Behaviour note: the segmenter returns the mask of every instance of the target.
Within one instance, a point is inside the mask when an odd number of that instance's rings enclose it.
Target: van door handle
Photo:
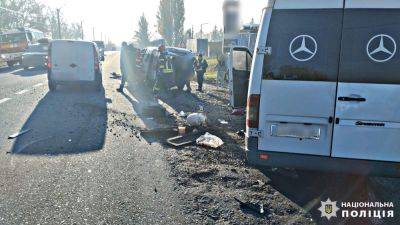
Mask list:
[[[366,98],[358,97],[350,97],[346,96],[348,97],[339,97],[338,99],[339,101],[352,102],[366,102]]]

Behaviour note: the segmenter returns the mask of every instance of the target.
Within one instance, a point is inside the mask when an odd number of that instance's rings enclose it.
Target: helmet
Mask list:
[[[159,45],[158,50],[161,52],[165,51],[165,45],[161,45],[163,44]]]

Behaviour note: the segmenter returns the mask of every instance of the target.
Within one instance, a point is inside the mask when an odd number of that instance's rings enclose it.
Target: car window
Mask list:
[[[400,84],[400,77],[397,72],[400,71],[400,57],[398,49],[400,46],[400,10],[386,9],[375,9],[377,10],[367,9],[364,10],[346,9],[344,20],[343,39],[341,55],[340,75],[339,80],[343,82],[364,83],[371,83]]]

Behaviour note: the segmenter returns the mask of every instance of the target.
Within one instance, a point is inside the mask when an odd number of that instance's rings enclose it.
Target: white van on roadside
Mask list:
[[[398,49],[400,42],[400,1],[396,0],[270,0],[264,11],[254,54],[249,82],[246,142],[246,149],[249,163],[259,166],[278,167],[400,177],[400,53]]]
[[[49,46],[48,63],[47,61],[48,71],[48,82],[50,91],[55,91],[58,85],[84,84],[88,84],[100,91],[102,88],[102,74],[98,46],[93,42],[69,40],[52,40]]]

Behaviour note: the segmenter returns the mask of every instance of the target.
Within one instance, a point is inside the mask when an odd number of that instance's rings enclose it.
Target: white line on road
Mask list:
[[[29,90],[25,89],[20,91],[15,93],[15,94],[20,95],[27,93]]]
[[[0,104],[4,103],[12,99],[10,98],[2,98],[4,99],[0,99]]]
[[[34,87],[39,87],[45,85],[43,83],[39,83],[33,86]]]

